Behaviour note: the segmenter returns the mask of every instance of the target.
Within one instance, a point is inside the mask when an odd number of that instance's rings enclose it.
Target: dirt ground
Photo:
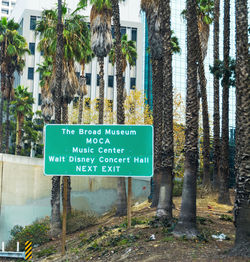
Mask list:
[[[171,234],[173,227],[168,227],[155,222],[155,209],[150,208],[150,204],[147,202],[135,205],[132,210],[132,221],[133,225],[131,229],[126,230],[126,217],[120,218],[114,217],[112,212],[100,218],[98,224],[85,230],[67,236],[67,249],[66,256],[61,257],[61,244],[60,240],[56,240],[34,249],[33,261],[41,261],[45,262],[54,261],[94,261],[110,262],[114,261],[133,262],[131,261],[146,262],[177,261],[223,261],[227,262],[234,261],[250,261],[250,259],[239,257],[228,257],[227,251],[233,247],[235,230],[233,223],[233,216],[232,212],[233,206],[220,205],[216,203],[216,195],[211,195],[204,197],[197,198],[197,223],[200,234],[197,240],[178,239],[174,238]],[[175,209],[174,210],[174,216],[177,220],[180,210],[181,198],[174,198]],[[212,235],[219,235],[222,233],[226,235],[226,239],[221,241],[213,238]]]

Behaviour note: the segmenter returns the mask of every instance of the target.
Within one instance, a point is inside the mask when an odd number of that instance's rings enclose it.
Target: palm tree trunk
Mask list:
[[[123,87],[124,89],[122,66],[122,59],[121,44],[120,21],[120,16],[119,5],[118,0],[111,0],[113,17],[114,28],[115,34],[116,44],[115,48],[116,58],[116,67],[117,89],[117,124],[125,124],[124,106]],[[118,191],[118,195],[117,210],[116,215],[126,215],[127,211],[127,200],[125,184],[125,178],[118,178],[118,185],[117,183]]]
[[[62,1],[58,0],[58,13],[57,36],[56,59],[56,90],[54,99],[55,109],[55,120],[57,124],[61,124],[61,93],[62,85],[63,55],[63,35],[62,12]],[[51,206],[51,233],[52,237],[57,237],[61,231],[60,214],[60,176],[54,176],[52,179],[52,183]]]
[[[237,99],[236,116],[237,125],[236,127],[237,165],[237,174],[236,194],[234,210],[236,231],[235,246],[231,253],[237,256],[246,256],[250,257],[250,226],[249,228],[250,220],[250,168],[249,164],[250,160],[250,135],[249,137],[250,129],[250,106],[249,99],[250,95],[249,86],[249,64],[248,41],[248,15],[247,0],[240,0],[235,2],[236,14],[236,95]]]
[[[53,176],[52,178],[52,182],[51,201],[51,236],[54,238],[58,237],[61,231],[60,209],[60,176]]]
[[[153,115],[154,137],[154,173],[152,189],[152,202],[151,207],[157,207],[159,199],[160,186],[161,180],[161,156],[162,136],[162,111],[163,105],[162,101],[163,87],[163,82],[162,78],[163,76],[162,72],[163,68],[163,59],[160,60],[152,58],[152,64],[153,86]]]
[[[80,96],[79,103],[79,109],[78,120],[78,124],[82,124],[83,120],[83,115],[82,117],[83,113],[83,105],[84,99],[83,101],[83,96]]]
[[[68,216],[71,212],[71,184],[71,180],[70,176],[65,177],[67,178],[67,214]],[[68,124],[68,106],[67,102],[64,101],[62,108],[62,114],[63,120],[62,120],[64,124]],[[64,183],[62,183],[62,201],[64,198]]]
[[[174,159],[173,136],[173,96],[172,73],[172,59],[171,36],[171,17],[170,0],[160,0],[160,12],[162,19],[162,24],[163,54],[164,59],[163,64],[163,68],[162,72],[163,76],[163,93],[162,91],[163,99],[163,122],[164,130],[161,143],[162,147],[162,157],[161,161],[162,177],[160,189],[159,202],[157,208],[156,216],[161,219],[167,219],[172,222],[172,210],[173,202],[172,198],[173,186],[173,173]],[[158,97],[160,100],[160,93]],[[158,130],[161,132],[163,130]]]
[[[218,175],[219,175],[218,169],[219,171],[220,153],[220,108],[219,103],[220,105],[219,84],[219,80],[218,78],[214,76],[213,82],[214,90],[214,118],[213,122],[214,128],[214,143],[213,150],[214,148],[213,160],[214,164],[213,173],[213,188],[218,191],[219,185],[219,179]],[[215,0],[214,5],[214,66],[216,65],[216,61],[220,60],[219,59],[219,28],[220,6],[220,0]]]
[[[220,176],[220,182],[219,195],[218,202],[222,204],[226,204],[230,205],[231,203],[229,191],[229,72],[229,60],[230,38],[230,0],[225,0],[224,3],[224,51],[223,49],[224,55],[224,63],[225,71],[222,82],[223,88],[223,92],[222,115],[222,148],[221,153],[220,170],[219,168]]]
[[[99,124],[103,124],[104,120],[104,57],[99,57],[101,58],[98,58],[100,70],[99,75],[100,79],[99,86]]]
[[[203,170],[203,185],[206,187],[211,187],[210,174],[210,141],[209,122],[208,109],[207,98],[207,94],[206,85],[207,83],[205,75],[203,60],[204,60],[202,54],[201,43],[198,31],[197,30],[198,42],[198,49],[197,47],[198,55],[198,65],[199,63],[198,69],[199,87],[200,85],[202,103],[202,107],[203,139]]]
[[[22,117],[24,116],[18,116],[17,119],[16,135],[16,144],[15,155],[20,155],[21,151],[21,145],[20,147],[21,137],[21,133],[23,120]]]
[[[8,97],[7,101],[6,116],[6,127],[5,142],[5,153],[8,154],[9,152],[9,144],[10,128],[10,123],[9,119],[10,107],[10,97]]]
[[[0,151],[2,154],[3,150],[3,111],[4,99],[4,95],[2,91],[1,96],[0,111]]]
[[[198,114],[197,77],[197,63],[196,65],[197,57],[197,31],[198,33],[197,25],[196,0],[187,0],[187,81],[186,116],[186,127],[185,158],[185,162],[184,181],[182,195],[181,211],[178,223],[173,234],[179,237],[184,235],[188,238],[193,238],[197,237],[196,216],[196,184],[198,163],[197,159],[198,153],[197,154],[198,138]]]

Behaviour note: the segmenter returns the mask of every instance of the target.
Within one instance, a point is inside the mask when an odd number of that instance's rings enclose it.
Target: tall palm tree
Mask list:
[[[187,238],[193,238],[197,236],[196,217],[196,186],[198,162],[198,108],[197,85],[197,63],[196,65],[197,57],[197,19],[196,0],[187,0],[187,76],[186,117],[186,130],[185,137],[186,135],[185,148],[185,161],[184,182],[183,186],[181,210],[179,220],[174,232],[175,236],[181,236],[186,235]]]
[[[125,122],[124,105],[124,100],[123,89],[124,85],[123,80],[123,76],[122,53],[121,36],[120,27],[120,18],[119,1],[117,0],[110,0],[112,8],[112,11],[114,27],[115,38],[116,44],[115,48],[116,60],[116,68],[117,90],[117,124],[124,124]],[[123,216],[121,215],[126,215],[127,211],[127,198],[126,193],[125,178],[118,178],[118,187],[117,185],[118,193],[118,198],[116,215]]]
[[[224,0],[224,34],[223,55],[225,71],[222,82],[223,89],[222,112],[222,139],[221,158],[219,170],[220,181],[219,194],[218,202],[222,204],[231,204],[230,198],[229,187],[229,85],[229,61],[230,39],[230,0]]]
[[[172,57],[171,34],[171,17],[170,0],[165,1],[161,0],[160,3],[161,24],[163,51],[163,55],[164,59],[163,64],[163,103],[163,120],[164,130],[162,138],[162,161],[161,165],[162,171],[162,178],[159,197],[159,202],[157,208],[156,216],[161,219],[165,219],[167,218],[170,222],[172,219],[172,207],[173,203],[172,199],[173,183],[174,152],[173,143],[173,95],[172,72]]]
[[[250,135],[249,137],[250,129],[250,108],[249,99],[250,95],[249,84],[249,78],[250,74],[249,69],[248,33],[248,5],[247,0],[240,0],[235,2],[236,12],[236,99],[237,103],[236,110],[236,141],[237,153],[236,162],[237,172],[236,194],[234,210],[236,231],[235,245],[232,253],[235,255],[245,256],[250,257],[250,230],[249,226],[250,222],[250,168],[249,164],[250,160]]]
[[[153,196],[152,203],[151,207],[156,207],[158,203],[159,198],[159,194],[161,179],[161,157],[162,143],[163,121],[162,110],[163,106],[162,102],[163,84],[163,58],[162,60],[163,54],[161,24],[161,18],[159,10],[159,0],[141,0],[141,9],[146,12],[146,17],[148,28],[148,36],[150,48],[150,52],[153,76],[153,115],[154,137],[154,171],[153,184],[151,188],[151,193]],[[173,53],[179,53],[180,51],[178,40],[174,35],[174,31],[171,31],[171,44]]]
[[[154,137],[154,169],[153,186],[153,190],[152,207],[156,207],[158,203],[160,186],[161,176],[161,154],[162,132],[162,110],[163,106],[161,97],[163,92],[163,74],[162,76],[163,63],[162,56],[163,52],[162,41],[162,37],[160,27],[159,0],[141,0],[141,8],[146,14],[147,23],[148,27],[148,36],[150,48],[150,54],[152,66],[153,88],[153,115]]]
[[[55,120],[57,124],[61,124],[61,111],[62,89],[63,63],[64,48],[63,41],[63,32],[62,9],[62,1],[58,0],[58,9],[56,37],[57,37],[56,48],[55,69],[56,67],[56,91],[53,96],[55,107]],[[60,176],[53,176],[52,179],[51,203],[51,237],[58,237],[61,231],[60,210]]]
[[[23,58],[24,54],[29,52],[25,38],[19,34],[15,29],[18,28],[18,24],[15,24],[12,20],[12,30],[6,30],[5,36],[2,37],[2,41],[4,41],[3,49],[5,53],[2,58],[2,63],[1,74],[5,76],[5,83],[3,97],[7,100],[6,119],[6,123],[5,146],[5,153],[9,153],[9,145],[10,123],[9,118],[10,106],[10,102],[14,96],[14,89],[13,85],[14,81],[14,75],[15,71],[20,74],[25,66],[25,62]]]
[[[198,90],[198,94],[200,98],[201,96],[202,102],[202,113],[203,135],[203,146],[202,150],[203,158],[203,185],[207,187],[211,187],[210,176],[210,133],[208,109],[207,96],[207,92],[206,87],[207,81],[205,76],[204,65],[203,63],[207,53],[207,48],[209,36],[209,25],[213,22],[214,0],[197,0],[197,6],[196,4],[198,19],[198,37],[199,35],[198,44],[199,42],[198,49],[199,53],[198,58],[197,56],[199,65],[197,75],[198,73],[198,84],[199,82]],[[182,13],[185,19],[186,14],[186,10],[183,10]]]
[[[76,61],[81,62],[86,51],[82,51],[84,48],[89,49],[89,31],[88,26],[83,17],[77,14],[69,13],[69,10],[64,4],[61,9],[62,13],[62,23],[63,29],[62,42],[63,46],[62,57],[62,68],[63,72],[61,82],[60,104],[61,108],[57,110],[56,117],[65,124],[68,123],[68,105],[73,99],[77,91],[82,89],[75,72],[74,63]],[[36,31],[40,33],[41,37],[41,41],[39,43],[39,49],[44,51],[45,57],[51,57],[53,62],[53,68],[50,81],[49,79],[49,88],[56,107],[58,93],[57,92],[57,55],[56,51],[57,45],[57,33],[58,27],[57,23],[59,14],[57,10],[44,10],[42,14],[43,19],[40,20],[37,25]],[[67,211],[68,215],[71,211],[70,194],[70,177],[67,178],[68,184]],[[47,92],[49,96],[51,94]]]
[[[213,157],[214,166],[213,171],[213,185],[214,189],[218,189],[219,185],[219,181],[218,174],[219,176],[218,168],[219,170],[220,148],[220,109],[219,102],[220,104],[219,91],[219,80],[218,78],[214,76],[213,82],[214,90],[214,109],[213,124],[214,128],[213,147],[214,150]],[[220,0],[215,0],[214,3],[214,66],[215,68],[217,62],[219,59],[219,28],[220,6]]]
[[[3,150],[3,131],[2,127],[3,121],[3,113],[4,99],[4,95],[6,87],[6,74],[4,71],[3,60],[6,55],[7,49],[7,31],[12,30],[10,31],[17,30],[19,26],[19,25],[12,20],[8,21],[6,17],[2,17],[0,21],[0,41],[1,45],[0,58],[1,78],[1,94],[0,113],[0,152],[4,151]]]
[[[99,73],[100,80],[99,89],[99,124],[103,124],[104,116],[104,57],[106,57],[111,50],[112,42],[111,24],[112,10],[109,0],[91,0],[90,3],[93,4],[90,15],[91,40],[91,47],[94,53],[98,58],[100,70]]]

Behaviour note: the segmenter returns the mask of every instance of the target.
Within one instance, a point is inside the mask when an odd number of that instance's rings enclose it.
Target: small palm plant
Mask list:
[[[15,90],[15,95],[13,101],[12,100],[11,104],[13,107],[14,114],[16,118],[16,142],[15,155],[19,155],[21,151],[21,145],[22,129],[24,121],[26,115],[28,115],[32,113],[32,104],[34,103],[34,99],[33,98],[32,93],[28,92],[27,89],[22,86],[18,86]]]
[[[124,73],[125,71],[127,66],[127,62],[129,63],[130,67],[135,65],[135,63],[137,56],[136,46],[136,42],[131,40],[127,41],[127,36],[128,35],[124,34],[121,39],[122,57],[122,63],[123,67],[122,69]],[[111,61],[113,66],[114,66],[116,59],[115,54],[115,50],[114,46],[116,45],[116,41],[114,38],[113,45],[113,46],[109,54],[109,57]]]

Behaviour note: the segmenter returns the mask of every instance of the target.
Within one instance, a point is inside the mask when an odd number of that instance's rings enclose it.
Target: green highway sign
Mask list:
[[[143,126],[141,125],[46,125],[45,130],[44,168],[44,174],[54,176],[73,176],[77,175],[86,176],[147,177],[153,176],[153,127],[148,125]]]

